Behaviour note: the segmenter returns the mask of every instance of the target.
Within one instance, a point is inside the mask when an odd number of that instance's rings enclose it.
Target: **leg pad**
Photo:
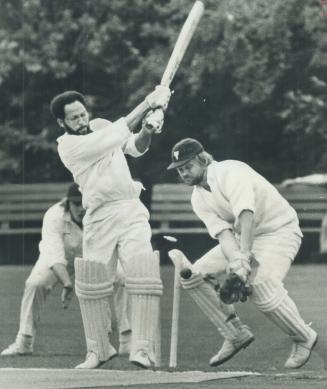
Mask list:
[[[138,267],[133,268],[129,268],[129,276],[126,280],[126,285],[131,301],[131,319],[132,335],[130,359],[133,362],[133,357],[141,351],[145,352],[152,363],[156,362],[155,345],[158,338],[157,332],[159,327],[158,323],[160,315],[160,298],[163,292],[163,287],[160,278],[160,273],[159,262],[154,253],[139,259]]]
[[[189,279],[181,279],[182,287],[187,290],[191,297],[202,311],[215,326],[223,337],[226,339],[233,340],[238,336],[238,331],[228,319],[228,317],[223,311],[220,300],[217,295],[217,294],[212,285],[204,281],[202,275],[198,273],[193,273]]]
[[[111,329],[111,315],[109,297],[113,291],[113,286],[108,280],[107,268],[104,264],[86,260],[80,258],[76,258],[75,263],[75,276],[76,274],[75,286],[76,294],[79,300],[87,346],[87,351],[96,353],[100,361],[107,361],[113,354],[113,348],[110,343],[108,334]]]
[[[302,342],[307,340],[311,335],[311,329],[303,320],[295,304],[288,294],[282,283],[274,280],[266,280],[263,282],[253,285],[253,293],[251,297],[252,302],[271,320],[285,333],[291,337],[295,342]]]

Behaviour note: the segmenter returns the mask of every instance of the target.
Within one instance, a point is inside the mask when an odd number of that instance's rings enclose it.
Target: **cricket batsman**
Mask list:
[[[241,349],[249,344],[253,336],[250,331],[245,329],[228,319],[221,306],[221,301],[228,305],[240,301],[245,302],[248,297],[257,308],[286,334],[293,342],[291,353],[284,366],[293,369],[303,366],[309,359],[318,338],[317,333],[302,319],[294,302],[288,294],[283,282],[300,247],[302,235],[297,215],[295,211],[272,184],[246,164],[236,160],[214,161],[211,155],[206,152],[201,144],[195,139],[188,138],[180,141],[173,147],[171,156],[172,162],[167,169],[176,169],[181,179],[185,184],[194,186],[191,201],[194,212],[205,224],[212,238],[219,240],[219,244],[195,262],[186,278],[182,279],[182,286],[188,290],[201,309],[216,326],[225,340],[219,352],[211,358],[210,365],[217,366],[229,359]],[[227,275],[220,289],[220,300],[205,279],[223,274]]]
[[[42,238],[39,245],[39,257],[26,281],[24,293],[21,304],[19,330],[15,341],[1,352],[1,356],[28,355],[33,353],[36,332],[40,319],[41,312],[45,305],[47,296],[58,283],[62,284],[63,288],[61,296],[63,307],[67,309],[73,294],[74,263],[75,257],[82,257],[82,222],[85,212],[82,206],[82,196],[75,183],[69,186],[66,198],[50,207],[44,215],[42,227]],[[117,318],[120,346],[119,350],[120,354],[128,354],[131,334],[129,323],[129,314],[128,297],[124,285],[124,275],[121,268],[116,281],[116,291],[114,297],[114,304]]]
[[[84,218],[83,257],[75,262],[76,277],[75,281],[76,293],[79,300],[84,327],[87,350],[86,360],[76,368],[96,368],[113,357],[116,353],[108,338],[108,327],[111,317],[108,299],[112,294],[118,258],[126,274],[126,285],[131,301],[131,322],[132,332],[130,361],[144,368],[150,367],[155,361],[155,343],[160,297],[162,293],[162,284],[151,243],[151,234],[148,211],[139,199],[143,187],[141,183],[133,181],[124,153],[138,158],[149,149],[153,133],[160,131],[163,124],[163,114],[157,115],[167,108],[171,92],[168,87],[158,86],[132,112],[114,122],[99,118],[90,120],[84,96],[76,91],[66,91],[53,98],[50,108],[59,126],[66,132],[57,139],[59,156],[78,184],[83,196],[83,205],[87,212]],[[133,131],[142,121],[141,130],[134,135]],[[109,268],[109,273],[103,270]]]

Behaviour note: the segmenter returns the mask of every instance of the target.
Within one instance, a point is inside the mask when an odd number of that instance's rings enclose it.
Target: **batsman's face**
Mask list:
[[[187,163],[179,168],[177,170],[180,177],[184,183],[191,186],[200,184],[203,180],[206,168],[200,164],[199,163],[196,159],[193,159]]]
[[[88,130],[89,120],[89,114],[86,109],[84,105],[79,101],[75,101],[75,102],[65,105],[64,109],[65,113],[65,117],[62,121],[64,127],[68,127],[72,131],[78,133],[82,135],[86,134]]]

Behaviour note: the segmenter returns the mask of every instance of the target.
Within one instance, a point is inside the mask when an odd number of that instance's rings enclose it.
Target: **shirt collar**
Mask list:
[[[57,143],[58,143],[62,142],[65,136],[67,136],[67,135],[65,132],[64,134],[60,136],[56,139]]]
[[[210,182],[211,184],[214,178],[214,169],[213,162],[212,162],[208,165],[207,170],[207,181],[210,187]]]

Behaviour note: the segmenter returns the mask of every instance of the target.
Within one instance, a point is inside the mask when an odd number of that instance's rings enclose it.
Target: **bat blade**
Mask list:
[[[198,0],[194,4],[182,28],[178,37],[171,55],[165,70],[160,83],[161,85],[169,87],[174,77],[181,62],[189,44],[192,38],[204,11],[204,4]]]

